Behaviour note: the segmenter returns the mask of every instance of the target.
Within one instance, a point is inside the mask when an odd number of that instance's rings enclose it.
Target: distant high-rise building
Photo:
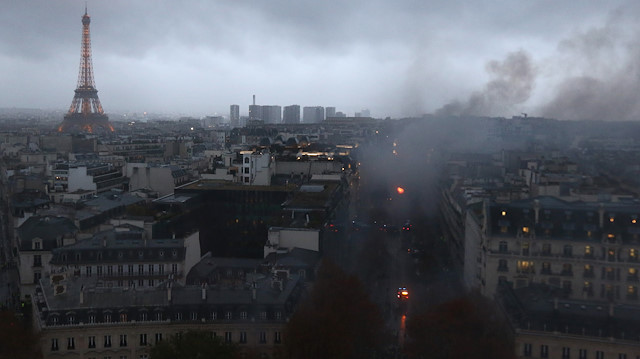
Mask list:
[[[239,105],[235,104],[234,104],[230,106],[230,125],[232,128],[239,127],[240,120]]]
[[[261,110],[262,114],[262,119],[266,125],[267,123],[271,124],[278,124],[282,122],[282,111],[281,106],[275,105],[263,105]]]
[[[368,109],[364,109],[362,110],[361,110],[359,118],[360,117],[371,117],[370,112],[370,110]]]
[[[311,107],[304,107],[303,110],[303,119],[304,123],[319,123],[325,120],[324,108],[321,106],[313,106]]]
[[[256,104],[256,97],[257,96],[253,95],[253,101],[251,105],[249,105],[249,120],[255,120],[262,119],[262,110],[261,106],[257,105]]]
[[[292,105],[288,106],[285,106],[284,109],[283,119],[283,123],[290,124],[299,124],[300,122],[300,106],[298,105]]]
[[[334,107],[326,107],[325,111],[326,113],[326,118],[333,117],[335,117],[336,113],[336,108]]]

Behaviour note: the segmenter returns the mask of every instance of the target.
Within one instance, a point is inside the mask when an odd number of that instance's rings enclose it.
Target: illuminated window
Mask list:
[[[636,224],[637,223],[637,219],[635,218],[634,217],[631,221],[632,224]]]
[[[585,246],[585,256],[589,257],[593,255],[593,247],[591,246]]]
[[[631,276],[636,276],[637,274],[637,269],[632,267],[628,269],[628,274]]]
[[[612,215],[609,219],[609,220],[612,224],[615,220],[615,219]]]
[[[506,216],[507,212],[503,210],[501,213],[502,216]]]
[[[528,234],[530,230],[529,231],[529,227],[522,227],[522,232],[526,234]]]
[[[637,294],[637,287],[632,285],[629,285],[627,288],[627,294],[631,296],[636,296]]]
[[[629,257],[630,259],[634,259],[634,261],[637,257],[637,250],[633,248],[632,248],[630,249],[629,250]]]
[[[615,235],[610,233],[608,235],[607,233],[607,238],[611,240],[615,239]]]
[[[527,242],[523,242],[522,245],[522,255],[529,255],[529,243]]]
[[[519,272],[523,272],[527,273],[529,272],[533,272],[534,264],[533,262],[529,261],[518,261],[517,264],[517,268]]]

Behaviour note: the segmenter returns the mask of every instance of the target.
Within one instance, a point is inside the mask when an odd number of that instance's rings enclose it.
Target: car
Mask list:
[[[409,297],[409,292],[407,288],[405,287],[399,287],[397,293],[397,298],[401,300],[407,300]]]

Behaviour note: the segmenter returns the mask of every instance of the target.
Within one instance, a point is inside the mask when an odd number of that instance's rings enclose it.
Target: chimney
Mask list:
[[[81,305],[84,304],[84,285],[82,285],[80,289],[80,296],[79,301]]]
[[[253,105],[257,104],[256,103],[255,98],[255,93],[253,96]]]

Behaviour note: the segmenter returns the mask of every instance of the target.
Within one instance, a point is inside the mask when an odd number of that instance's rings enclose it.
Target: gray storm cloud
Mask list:
[[[536,70],[529,55],[525,51],[521,50],[516,52],[509,53],[503,61],[490,61],[485,67],[491,78],[482,91],[473,93],[466,101],[454,101],[437,110],[435,114],[439,116],[496,116],[514,111],[516,106],[528,100],[533,90],[536,76]]]

